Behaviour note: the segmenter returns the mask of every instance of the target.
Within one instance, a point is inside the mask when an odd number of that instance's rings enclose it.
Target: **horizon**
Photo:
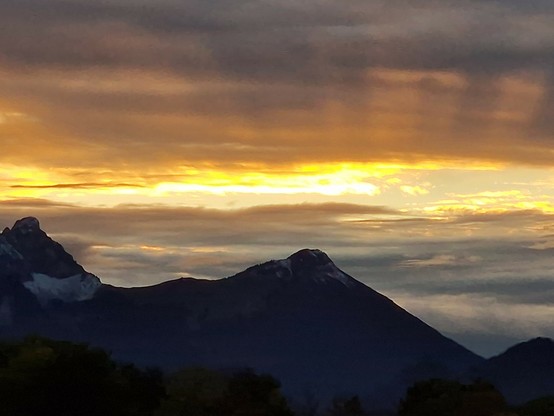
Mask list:
[[[415,5],[403,0],[275,2],[164,0],[151,4],[142,0],[72,1],[0,0],[0,144],[0,223],[8,227],[25,215],[38,217],[44,230],[106,283],[122,286],[148,285],[183,276],[213,279],[231,275],[261,261],[283,258],[304,246],[325,250],[342,270],[388,297],[438,330],[485,356],[535,336],[554,337],[554,276],[554,26],[554,7],[549,0],[513,1],[420,1]]]

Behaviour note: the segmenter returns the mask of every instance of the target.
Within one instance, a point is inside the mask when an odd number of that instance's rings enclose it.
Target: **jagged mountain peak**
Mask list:
[[[326,253],[318,249],[310,249],[306,248],[296,252],[288,257],[294,270],[298,270],[317,267],[328,265],[329,263],[333,263],[332,261]]]
[[[11,232],[17,232],[23,234],[35,233],[42,230],[40,228],[40,224],[39,220],[35,217],[24,217],[23,219],[17,220],[12,228]]]
[[[30,265],[32,272],[39,273],[62,279],[81,274],[87,273],[81,265],[77,263],[73,257],[64,249],[62,245],[50,238],[40,227],[40,223],[38,219],[34,217],[25,217],[15,222],[11,229],[5,229],[2,235],[5,239]]]
[[[343,286],[350,288],[362,284],[338,268],[326,253],[318,249],[310,249],[306,248],[298,251],[284,259],[277,260],[273,260],[251,267],[235,276],[261,277],[266,278],[270,277],[282,279],[289,281],[297,281],[313,283],[320,285],[327,285],[339,283]]]
[[[34,217],[24,217],[15,222],[11,229],[7,227],[2,231],[1,235],[9,241],[14,246],[18,245],[18,241],[28,245],[31,240],[35,242],[47,238],[46,234],[40,227],[40,223],[38,219]]]
[[[352,287],[360,284],[357,280],[340,270],[326,253],[318,249],[303,249],[290,256],[286,259],[290,262],[290,267],[293,275],[310,279],[321,284],[328,284],[329,282],[336,281],[347,287]]]
[[[15,286],[24,287],[36,297],[39,302],[46,305],[52,300],[60,300],[69,302],[90,299],[101,285],[100,279],[89,273],[65,250],[63,246],[49,237],[40,227],[39,219],[29,216],[16,221],[12,228],[5,228],[0,237],[0,279]]]

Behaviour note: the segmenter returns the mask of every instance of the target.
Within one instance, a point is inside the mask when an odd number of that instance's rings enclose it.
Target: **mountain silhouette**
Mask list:
[[[480,377],[493,383],[503,394],[511,404],[521,404],[542,396],[554,395],[554,340],[547,338],[536,338],[529,341],[520,343],[508,349],[500,355],[490,358],[470,374],[473,378]]]
[[[7,228],[1,234],[5,241],[15,249],[28,263],[32,272],[56,277],[61,279],[80,274],[86,273],[83,267],[77,263],[71,255],[58,243],[54,241],[41,229],[38,219],[31,217],[27,217],[17,221],[11,229]]]
[[[108,349],[116,359],[171,369],[197,365],[215,368],[249,368],[270,373],[280,379],[287,394],[298,399],[307,394],[326,399],[339,394],[357,394],[371,401],[373,406],[393,408],[412,380],[430,377],[448,377],[483,364],[483,359],[440,333],[387,298],[340,270],[324,252],[305,248],[284,259],[266,262],[249,268],[233,276],[219,280],[179,279],[148,287],[121,288],[103,284],[74,260],[61,246],[46,235],[35,218],[25,218],[3,232],[0,238],[0,336],[16,337],[32,333],[68,340],[85,342]]]

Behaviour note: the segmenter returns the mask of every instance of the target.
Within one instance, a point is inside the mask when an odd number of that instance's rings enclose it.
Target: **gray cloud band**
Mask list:
[[[347,204],[313,204],[266,206],[228,211],[197,208],[167,208],[152,206],[121,206],[109,209],[79,207],[29,199],[0,202],[0,223],[10,227],[19,216],[36,215],[41,219],[42,227],[65,246],[87,269],[99,275],[105,282],[121,285],[145,285],[183,276],[219,278],[234,274],[253,264],[288,256],[292,251],[305,247],[317,247],[327,251],[339,267],[375,289],[391,297],[432,324],[464,339],[483,339],[476,346],[486,352],[509,344],[505,339],[506,317],[499,311],[514,307],[519,313],[511,321],[511,336],[554,335],[554,329],[540,313],[551,308],[553,239],[551,233],[513,234],[506,239],[505,227],[515,230],[525,230],[529,224],[542,223],[541,231],[554,227],[553,217],[536,211],[519,211],[508,214],[454,218],[450,222],[403,218],[398,212],[382,207]],[[479,225],[484,231],[467,238],[456,233],[461,223]],[[349,221],[350,216],[367,217],[367,221]],[[472,336],[471,327],[479,333]],[[469,313],[468,308],[478,311]]]

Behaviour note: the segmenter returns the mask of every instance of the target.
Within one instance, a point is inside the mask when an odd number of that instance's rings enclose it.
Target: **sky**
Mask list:
[[[304,247],[324,249],[339,267],[474,351],[489,356],[532,336],[554,336],[554,29],[554,3],[550,0],[254,0],[0,0],[0,227],[11,227],[17,218],[36,215],[44,229],[105,283],[124,286],[148,285],[183,276],[215,279],[232,275],[251,265],[287,256]]]

